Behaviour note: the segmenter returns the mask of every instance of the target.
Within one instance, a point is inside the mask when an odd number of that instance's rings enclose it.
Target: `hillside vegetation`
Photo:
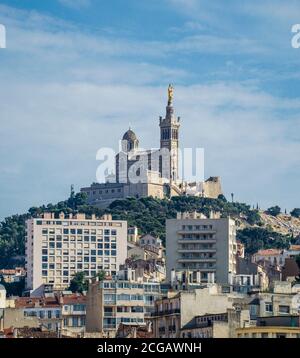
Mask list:
[[[88,205],[84,194],[80,193],[76,194],[72,193],[69,199],[55,204],[48,204],[47,206],[35,207],[29,209],[28,213],[21,215],[16,215],[6,218],[0,225],[0,268],[5,267],[9,267],[23,263],[21,258],[25,253],[25,221],[30,217],[36,217],[44,212],[54,212],[57,216],[61,211],[66,214],[80,212],[90,215],[95,214],[99,216],[105,213],[111,213],[114,219],[118,219],[127,220],[129,226],[137,226],[140,230],[140,234],[150,233],[161,237],[164,242],[165,238],[165,220],[169,218],[175,218],[177,212],[192,211],[198,211],[208,216],[211,210],[221,212],[222,217],[230,216],[237,220],[238,229],[238,237],[246,246],[246,251],[251,253],[260,248],[282,247],[283,248],[288,247],[289,243],[294,241],[292,236],[274,232],[271,226],[266,227],[262,221],[259,212],[250,208],[250,206],[243,203],[233,202],[228,202],[223,195],[216,199],[194,197],[173,197],[170,199],[155,199],[151,197],[138,199],[134,198],[130,198],[122,200],[116,200],[105,210],[96,208]]]

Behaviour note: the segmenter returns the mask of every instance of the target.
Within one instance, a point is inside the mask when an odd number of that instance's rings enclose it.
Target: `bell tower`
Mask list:
[[[178,169],[179,163],[178,164],[179,158],[178,159],[179,140],[180,117],[176,118],[174,113],[173,102],[173,88],[171,83],[168,88],[168,103],[166,109],[166,115],[164,119],[161,116],[159,120],[160,132],[160,147],[161,149],[165,148],[169,150],[169,168],[168,179],[172,181],[176,181],[179,177]]]

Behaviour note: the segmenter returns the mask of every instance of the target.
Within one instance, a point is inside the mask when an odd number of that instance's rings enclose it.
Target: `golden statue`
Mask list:
[[[170,83],[168,89],[168,104],[171,104],[173,99],[173,87]]]

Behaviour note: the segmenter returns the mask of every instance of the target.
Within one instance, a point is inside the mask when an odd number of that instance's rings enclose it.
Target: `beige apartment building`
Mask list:
[[[248,303],[248,296],[234,292],[228,292],[227,287],[215,284],[206,287],[189,291],[169,292],[168,296],[156,301],[155,304],[155,309],[151,316],[154,337],[159,338],[168,338],[191,337],[197,338],[212,337],[212,326],[203,323],[207,316],[215,316],[215,322],[222,323],[218,328],[218,332],[213,334],[214,337],[221,337],[225,338],[230,336],[230,324],[228,324],[228,319],[229,311],[245,307]],[[240,311],[244,313],[238,322],[237,327],[244,326],[250,319],[248,311]],[[248,313],[245,316],[244,312]],[[198,324],[200,319],[201,324]]]
[[[73,276],[78,272],[85,272],[87,278],[93,278],[99,271],[104,270],[109,275],[115,275],[120,265],[124,263],[127,257],[127,221],[113,221],[110,215],[106,215],[100,219],[93,216],[89,219],[83,214],[69,215],[67,218],[62,212],[57,219],[52,213],[45,213],[42,217],[29,219],[26,223],[27,230],[26,241],[26,265],[27,273],[26,286],[28,290],[34,291],[46,285],[55,290],[64,290],[69,286]]]
[[[119,277],[113,280],[109,280],[99,281],[95,279],[90,283],[87,295],[86,331],[90,333],[100,333],[105,337],[115,337],[117,331],[120,324],[129,325],[135,325],[145,327],[146,323],[149,319],[154,309],[154,304],[157,299],[161,298],[161,292],[160,283],[150,281],[146,282],[140,281],[136,281],[134,272],[130,269],[119,272]]]
[[[173,272],[184,271],[188,270],[193,273],[197,282],[206,283],[212,280],[218,283],[230,283],[231,277],[236,274],[236,255],[237,251],[235,222],[230,218],[220,218],[220,215],[216,213],[211,213],[210,218],[206,218],[203,214],[193,213],[177,213],[177,219],[172,219],[166,220],[166,246],[167,268],[167,278],[172,281]]]

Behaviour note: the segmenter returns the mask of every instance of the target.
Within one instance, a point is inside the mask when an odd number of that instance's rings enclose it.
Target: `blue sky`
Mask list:
[[[0,217],[25,212],[31,206],[62,200],[68,196],[71,183],[78,190],[94,181],[98,163],[95,158],[97,149],[104,146],[117,147],[118,141],[130,123],[138,136],[143,147],[157,147],[159,142],[158,117],[164,114],[166,102],[166,88],[169,82],[174,83],[176,114],[182,117],[181,147],[205,147],[205,176],[221,175],[224,191],[228,198],[233,191],[236,199],[254,205],[258,202],[262,208],[275,204],[288,209],[300,206],[299,182],[300,168],[300,85],[300,49],[291,48],[291,25],[300,22],[300,1],[260,1],[222,1],[182,0],[109,0],[22,0],[0,1],[0,23],[7,27],[7,49],[0,49],[0,186]]]

